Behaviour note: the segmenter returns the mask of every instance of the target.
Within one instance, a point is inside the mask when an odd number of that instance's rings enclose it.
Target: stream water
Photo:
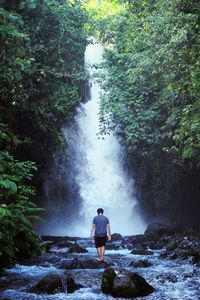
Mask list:
[[[25,265],[17,265],[12,268],[4,270],[1,274],[0,283],[0,299],[9,300],[28,300],[38,299],[45,300],[49,299],[92,300],[110,300],[114,298],[108,295],[104,295],[101,291],[101,284],[103,269],[82,269],[68,270],[58,267],[63,260],[77,258],[96,258],[96,249],[90,246],[88,241],[88,248],[89,252],[85,254],[71,254],[67,256],[63,251],[44,255],[40,259],[35,265],[28,263]],[[138,273],[144,277],[155,289],[154,293],[148,296],[133,299],[160,300],[200,300],[200,270],[188,260],[187,261],[173,260],[165,260],[160,258],[160,253],[165,250],[154,251],[154,254],[150,256],[136,255],[130,254],[130,250],[125,249],[119,250],[111,250],[106,252],[106,261],[119,266],[125,267],[130,270]],[[58,293],[53,295],[43,294],[36,294],[29,292],[30,287],[34,286],[39,279],[51,271],[68,274],[72,275],[76,282],[83,284],[84,288],[76,291],[72,294],[63,293]],[[152,265],[147,268],[139,268],[129,267],[132,261],[144,260],[145,259]],[[115,298],[118,299],[124,298]]]

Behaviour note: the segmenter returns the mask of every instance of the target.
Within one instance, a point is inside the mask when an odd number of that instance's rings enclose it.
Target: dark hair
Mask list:
[[[97,211],[98,214],[103,214],[104,212],[105,211],[101,208],[98,208]]]

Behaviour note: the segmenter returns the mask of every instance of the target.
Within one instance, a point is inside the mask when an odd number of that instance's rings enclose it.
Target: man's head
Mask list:
[[[98,215],[101,214],[105,213],[103,212],[105,211],[101,208],[98,208],[97,211]]]

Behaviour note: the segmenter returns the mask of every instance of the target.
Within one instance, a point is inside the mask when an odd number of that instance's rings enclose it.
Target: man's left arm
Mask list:
[[[109,222],[107,225],[107,231],[108,239],[110,242],[111,238],[111,230]]]

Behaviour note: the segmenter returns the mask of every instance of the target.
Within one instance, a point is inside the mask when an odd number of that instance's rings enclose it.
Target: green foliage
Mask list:
[[[100,40],[104,35],[104,39],[106,39],[107,34],[109,39],[110,38],[112,33],[110,32],[112,31],[110,25],[112,24],[113,18],[114,17],[124,9],[124,5],[117,0],[106,0],[102,1],[92,0],[85,0],[82,5],[86,10],[88,13],[89,17],[87,21],[87,29],[89,34],[90,32],[90,35],[94,35],[99,37]]]
[[[23,184],[24,180],[30,180],[32,177],[32,173],[30,173],[34,170],[37,170],[36,167],[34,163],[29,161],[19,162],[18,160],[14,160],[13,156],[8,153],[9,152],[4,151],[0,151],[0,198],[3,199],[8,199],[11,195],[15,195],[15,200],[28,200],[30,196],[34,195],[34,190],[30,188],[30,187]]]
[[[98,23],[101,40],[106,45],[104,69],[106,68],[106,76],[102,77],[102,86],[105,92],[102,99],[101,110],[102,132],[106,132],[116,127],[118,132],[120,127],[123,140],[136,174],[136,182],[139,186],[144,207],[156,212],[167,214],[171,217],[179,215],[180,219],[184,209],[186,214],[190,198],[194,197],[193,206],[197,208],[199,194],[195,176],[199,179],[200,153],[200,130],[199,115],[200,111],[199,92],[199,60],[200,46],[199,31],[200,27],[199,6],[196,1],[187,2],[182,0],[172,1],[124,1],[123,9],[113,14],[108,27],[104,18]]]
[[[38,236],[34,233],[31,222],[32,219],[37,218],[38,212],[42,210],[29,200],[36,194],[34,188],[28,185],[26,181],[30,181],[33,175],[32,173],[37,170],[35,164],[29,161],[25,161],[21,162],[14,159],[12,155],[6,150],[0,152],[0,267],[8,266],[16,262],[20,259],[35,257],[42,252],[41,241]],[[6,126],[0,123],[0,135],[5,144],[4,143],[4,149],[7,143],[10,139]]]
[[[61,126],[73,116],[74,108],[80,100],[82,96],[80,92],[84,79],[84,53],[86,42],[84,25],[86,20],[86,14],[83,10],[79,1],[61,1],[53,0],[49,1],[45,0],[42,1],[36,0],[34,1],[26,1],[12,2],[4,1],[0,10],[1,19],[0,24],[0,36],[1,40],[0,55],[0,65],[1,69],[0,78],[0,88],[1,98],[0,111],[2,119],[5,123],[9,124],[10,130],[16,136],[23,140],[28,137],[30,142],[22,146],[32,159],[43,165],[45,161],[46,154],[46,150],[51,151],[52,147],[59,144],[58,138]]]
[[[42,252],[41,242],[40,238],[35,234],[32,228],[32,225],[30,221],[32,214],[35,215],[39,210],[34,204],[26,201],[21,200],[17,204],[13,204],[13,203],[9,205],[3,204],[0,205],[0,267],[4,267],[16,263],[19,259],[32,258],[36,257]]]
[[[34,233],[31,223],[31,219],[36,219],[40,209],[32,202],[36,193],[34,188],[28,182],[33,180],[33,174],[37,171],[36,164],[31,161],[35,160],[40,169],[45,168],[55,148],[62,144],[61,131],[61,126],[72,118],[75,106],[81,99],[81,88],[84,82],[84,53],[86,44],[85,25],[87,15],[80,1],[73,0],[69,1],[51,0],[27,0],[13,1],[1,0],[0,5],[0,98],[0,140],[1,144],[0,159],[0,265],[7,265],[12,264],[22,258],[34,257],[42,251],[41,242],[38,236]],[[38,172],[36,181],[42,180]]]
[[[164,3],[158,8],[154,9],[146,5],[146,11],[139,15],[126,13],[121,18],[117,18],[115,33],[115,47],[112,49],[107,49],[105,56],[109,63],[109,78],[108,82],[104,83],[105,90],[109,90],[108,95],[108,100],[104,99],[103,104],[104,108],[109,101],[108,111],[110,106],[115,120],[120,120],[124,125],[124,130],[128,147],[133,150],[144,147],[144,155],[147,145],[155,149],[155,143],[162,143],[161,139],[169,142],[167,138],[170,134],[167,130],[172,129],[170,143],[177,142],[173,145],[178,147],[182,154],[180,158],[184,160],[187,156],[181,147],[182,141],[181,137],[188,134],[188,128],[185,127],[185,133],[177,134],[184,129],[183,123],[186,117],[186,112],[189,104],[191,109],[196,115],[198,108],[198,85],[192,81],[197,80],[199,69],[196,65],[198,54],[196,43],[198,43],[198,17],[195,15],[191,17],[182,13],[177,14],[172,4],[168,9]],[[191,47],[189,35],[196,40],[194,47]],[[191,123],[191,117],[187,116],[188,123]],[[196,143],[197,150],[199,148],[198,137]],[[198,124],[192,126],[199,130]],[[172,124],[168,124],[170,119],[173,119]],[[199,158],[197,154],[196,158],[198,163]],[[194,136],[198,136],[197,131]],[[194,138],[191,144],[194,144]],[[197,78],[191,81],[194,77]],[[196,123],[194,116],[194,123]]]

